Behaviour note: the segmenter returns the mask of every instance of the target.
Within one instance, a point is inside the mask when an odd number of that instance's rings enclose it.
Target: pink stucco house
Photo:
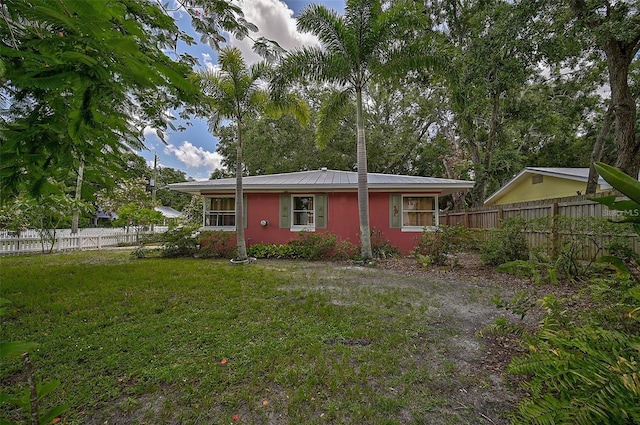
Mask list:
[[[285,243],[295,238],[297,232],[303,231],[318,232],[330,232],[343,239],[359,245],[359,221],[357,203],[357,172],[330,170],[324,168],[319,170],[244,177],[243,183],[245,214],[245,234],[248,246],[258,243]],[[474,182],[468,181],[425,177],[368,173],[370,219],[371,228],[380,231],[392,245],[404,251],[413,249],[422,230],[438,227],[439,197],[473,188]],[[169,184],[170,189],[186,193],[203,196],[203,230],[235,230],[235,178]]]

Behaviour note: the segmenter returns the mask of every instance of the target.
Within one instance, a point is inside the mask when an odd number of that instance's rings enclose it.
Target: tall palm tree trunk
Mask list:
[[[360,227],[361,255],[364,260],[372,259],[372,253],[370,229],[369,222],[369,202],[368,191],[366,141],[365,136],[363,113],[362,92],[362,88],[356,88],[356,95],[357,121],[357,163],[358,185],[358,206]]]
[[[237,132],[238,136],[236,170],[236,190],[235,213],[235,219],[237,238],[237,259],[242,261],[247,259],[246,246],[244,232],[244,211],[243,188],[243,151],[241,121],[237,119]]]

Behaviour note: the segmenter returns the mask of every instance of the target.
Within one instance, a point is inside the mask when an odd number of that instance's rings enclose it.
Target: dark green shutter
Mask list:
[[[400,194],[390,194],[390,199],[389,203],[390,207],[390,215],[389,228],[401,228],[401,220],[402,210],[401,206],[402,198]]]
[[[284,194],[280,196],[280,215],[279,228],[290,228],[290,216],[291,200],[290,195]]]
[[[327,202],[328,196],[325,194],[317,194],[315,197],[316,207],[315,211],[316,217],[316,228],[327,228],[327,208],[328,200]]]

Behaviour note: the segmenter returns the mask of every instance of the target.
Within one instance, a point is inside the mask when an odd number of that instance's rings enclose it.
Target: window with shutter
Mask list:
[[[326,228],[328,219],[328,194],[298,194],[292,195],[284,194],[280,196],[280,228],[288,228],[292,231],[314,231],[317,229]]]
[[[390,228],[400,228],[404,231],[421,231],[427,228],[432,228],[438,225],[438,197],[433,195],[423,195],[419,194],[411,195],[391,194],[389,199],[390,211]]]

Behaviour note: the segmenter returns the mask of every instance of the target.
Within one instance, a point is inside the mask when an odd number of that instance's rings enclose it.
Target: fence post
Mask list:
[[[503,208],[502,206],[498,206],[497,217],[497,227],[499,230],[502,226],[503,216]]]
[[[471,228],[470,223],[470,216],[468,210],[465,210],[464,217],[464,225],[467,229]]]
[[[551,204],[551,222],[552,230],[551,228],[552,238],[552,258],[557,258],[560,252],[560,248],[561,240],[560,233],[558,229],[558,212],[559,210],[557,201]]]

